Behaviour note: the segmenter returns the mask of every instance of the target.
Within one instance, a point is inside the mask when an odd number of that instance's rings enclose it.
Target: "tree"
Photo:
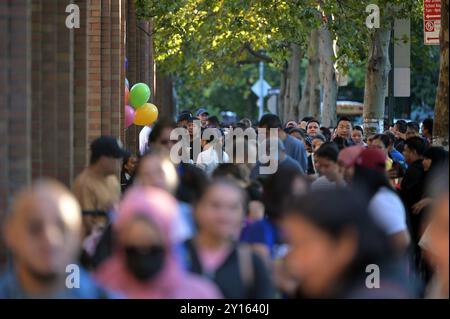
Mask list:
[[[389,27],[384,27],[376,30],[371,36],[368,62],[367,62],[365,82],[364,107],[363,118],[364,116],[364,127],[365,135],[368,136],[378,133],[383,129],[383,125],[385,108],[385,95],[390,68],[390,64],[388,52],[391,32]]]
[[[448,76],[449,68],[449,22],[448,18],[449,6],[449,0],[441,0],[441,20],[440,43],[440,62],[439,81],[436,98],[435,109],[435,117],[433,133],[434,135],[434,144],[441,145],[448,149],[449,141],[449,118],[448,120],[449,112],[448,108],[449,100],[449,74]]]
[[[317,97],[317,86],[309,85],[308,77],[304,83],[309,89],[304,91],[299,101],[300,85],[299,77],[302,54],[307,52],[311,31],[318,29],[318,43],[321,67],[321,80],[323,96],[323,121],[325,125],[331,125],[336,121],[335,103],[338,93],[335,67],[340,74],[348,73],[350,65],[368,61],[369,51],[372,59],[376,57],[374,49],[383,47],[385,37],[381,31],[367,29],[365,22],[367,15],[366,8],[373,0],[270,0],[251,1],[231,0],[227,1],[217,0],[136,0],[140,17],[153,19],[154,30],[155,57],[160,69],[184,80],[184,84],[191,90],[199,90],[215,81],[221,81],[230,77],[227,71],[231,66],[257,59],[265,61],[279,70],[281,79],[280,88],[280,104],[283,118],[299,116],[302,112],[306,112],[305,104],[311,95]],[[387,57],[380,55],[385,69],[377,71],[373,60],[367,63],[367,84],[365,90],[365,117],[381,117],[384,110],[383,90],[377,88],[386,85],[386,69],[389,65]],[[382,11],[382,27],[388,25],[394,19],[416,14],[417,0],[378,0],[377,3]],[[389,10],[388,5],[396,6],[397,10]],[[333,44],[339,47],[339,51],[334,53]],[[371,81],[379,81],[376,87]]]
[[[308,62],[305,77],[301,102],[299,105],[299,119],[309,115],[319,120],[321,119],[320,104],[320,92],[319,69],[319,60],[318,56],[319,51],[318,40],[318,29],[313,29],[310,34],[307,55]]]
[[[298,107],[300,100],[300,64],[302,57],[302,53],[299,45],[295,44],[291,44],[291,56],[287,62],[283,77],[281,86],[282,90],[280,95],[282,100],[282,105],[281,109],[283,109],[282,120],[286,121],[291,120],[296,120],[298,117]]]
[[[319,58],[320,62],[319,71],[319,76],[323,89],[322,116],[322,125],[328,127],[336,125],[336,103],[338,91],[338,87],[336,79],[336,74],[334,66],[334,56],[332,35],[326,25],[322,25],[319,30]]]

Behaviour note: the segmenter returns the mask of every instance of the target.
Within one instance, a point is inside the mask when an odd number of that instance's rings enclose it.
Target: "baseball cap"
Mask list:
[[[192,116],[191,113],[187,112],[183,113],[180,113],[177,119],[177,122],[180,122],[185,120],[189,120],[191,117]]]
[[[197,117],[201,115],[206,113],[206,115],[209,115],[209,113],[205,108],[201,108],[197,110],[196,115]]]
[[[199,121],[201,120],[197,117],[190,116],[188,119],[189,122]]]
[[[358,157],[364,149],[364,147],[359,145],[355,145],[357,146],[353,146],[347,147],[343,149],[339,152],[338,158],[338,162],[342,164],[344,167],[348,168],[354,165]]]
[[[94,156],[105,156],[115,158],[121,158],[125,157],[128,153],[123,147],[121,141],[117,138],[110,136],[101,136],[92,142],[90,147],[91,151]]]
[[[386,168],[386,157],[382,150],[371,148],[367,148],[362,151],[357,158],[355,163],[360,166],[363,167],[375,170],[381,172],[385,172]]]

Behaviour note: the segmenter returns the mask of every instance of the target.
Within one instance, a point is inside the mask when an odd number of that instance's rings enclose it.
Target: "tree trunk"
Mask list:
[[[290,80],[289,83],[289,111],[285,120],[294,120],[298,121],[298,107],[300,99],[300,78],[299,76],[301,55],[300,46],[296,44],[292,44],[291,48],[292,54],[289,65],[288,74]]]
[[[449,114],[448,110],[449,96],[449,31],[448,17],[449,7],[449,0],[441,0],[441,20],[440,43],[440,69],[439,80],[435,104],[435,110],[433,134],[433,144],[442,146],[448,150],[449,146]]]
[[[285,122],[289,120],[298,120],[298,108],[300,97],[300,81],[299,77],[300,61],[302,57],[300,47],[296,44],[291,44],[291,56],[288,61],[282,74],[280,89],[280,106],[281,112],[280,116],[282,121]]]
[[[281,73],[280,86],[280,93],[278,97],[278,108],[279,116],[283,121],[285,117],[285,110],[286,106],[285,103],[285,99],[287,83],[287,62],[286,62]]]
[[[299,119],[300,119],[306,116],[311,116],[319,120],[320,120],[320,94],[319,71],[318,44],[318,30],[312,30],[309,38],[308,53],[308,64],[306,72],[302,96],[301,100],[299,104]]]
[[[338,88],[334,66],[334,58],[333,43],[331,34],[325,25],[320,27],[318,41],[320,63],[319,68],[319,75],[323,91],[322,121],[322,125],[327,127],[336,125],[336,104]]]
[[[364,95],[364,109],[363,111],[364,125],[365,136],[383,132],[383,128],[385,104],[385,95],[389,72],[391,67],[388,54],[391,32],[389,27],[383,27],[375,30],[370,39],[368,61],[366,65],[365,90]]]

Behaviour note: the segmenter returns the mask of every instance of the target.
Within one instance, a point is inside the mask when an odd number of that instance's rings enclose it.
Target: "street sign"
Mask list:
[[[279,95],[280,93],[280,89],[278,88],[272,88],[267,91],[268,95]]]
[[[276,95],[271,95],[267,102],[267,108],[269,111],[269,112],[273,114],[277,114],[277,106],[278,96]]]
[[[439,45],[439,39],[441,23],[441,0],[424,0],[424,45]]]
[[[252,90],[259,98],[267,96],[267,91],[272,87],[264,80],[259,79],[252,87]],[[262,95],[261,97],[261,93],[262,91]]]

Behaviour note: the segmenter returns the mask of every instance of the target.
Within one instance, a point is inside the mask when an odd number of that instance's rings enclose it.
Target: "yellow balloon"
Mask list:
[[[157,107],[153,104],[149,103],[146,103],[137,109],[136,108],[134,123],[136,125],[144,126],[145,125],[149,125],[156,121],[158,117],[158,111]]]

